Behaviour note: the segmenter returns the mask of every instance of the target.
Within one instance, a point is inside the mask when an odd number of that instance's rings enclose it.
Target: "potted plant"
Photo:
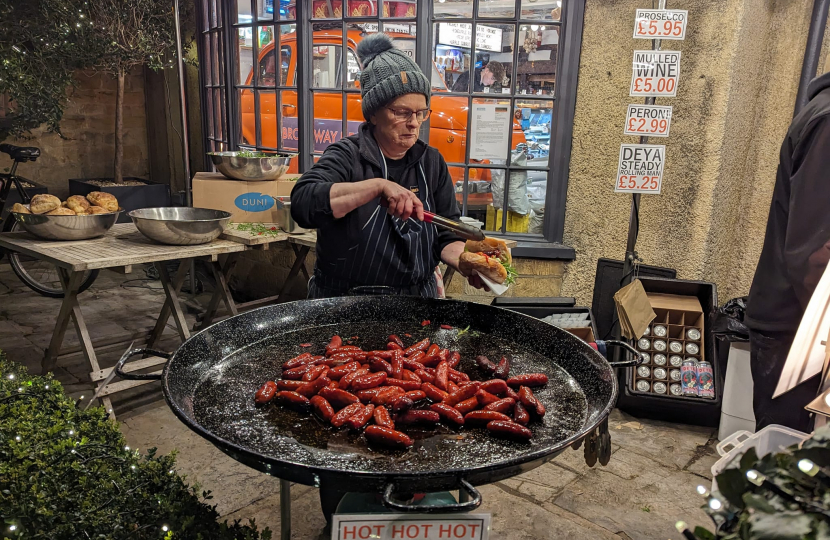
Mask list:
[[[113,172],[113,178],[69,179],[70,194],[85,195],[92,191],[104,191],[114,194],[122,207],[127,211],[139,208],[171,205],[169,185],[153,183],[139,178],[123,178],[124,127],[123,120],[125,83],[128,75],[135,68],[145,66],[155,69],[174,66],[176,39],[172,0],[88,0],[87,7],[91,24],[95,34],[92,43],[95,59],[93,69],[112,75],[116,81]],[[120,219],[130,221],[125,212]]]

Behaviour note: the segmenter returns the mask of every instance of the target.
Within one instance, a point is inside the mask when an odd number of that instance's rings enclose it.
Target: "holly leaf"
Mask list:
[[[712,533],[706,529],[700,526],[696,526],[693,532],[696,537],[700,540],[716,540],[716,536]]]
[[[721,495],[731,504],[739,508],[744,508],[744,503],[742,495],[750,488],[744,474],[740,469],[726,469],[717,476],[718,489]]]
[[[773,513],[785,510],[785,509],[776,498],[769,500],[755,493],[748,492],[743,495],[743,500],[746,508],[755,510],[759,512],[768,513]]]
[[[759,540],[800,540],[806,537],[812,532],[812,520],[808,515],[798,512],[779,512],[774,514],[753,514],[749,516],[749,522],[751,526],[752,538]]]

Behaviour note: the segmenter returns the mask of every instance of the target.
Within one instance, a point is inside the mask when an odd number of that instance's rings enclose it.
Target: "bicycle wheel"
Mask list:
[[[64,292],[61,286],[57,267],[50,263],[25,255],[16,252],[6,251],[13,271],[24,284],[34,291],[44,296],[54,298],[64,298]],[[90,270],[85,273],[79,292],[83,292],[89,288],[98,276],[99,270]],[[23,230],[16,222],[11,228],[12,231]]]

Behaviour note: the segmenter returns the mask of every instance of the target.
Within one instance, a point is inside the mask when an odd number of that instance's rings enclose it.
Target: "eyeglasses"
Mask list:
[[[425,109],[414,111],[406,109],[396,109],[388,107],[387,108],[393,115],[398,122],[404,122],[409,120],[413,114],[418,122],[424,122],[431,114],[431,109]]]

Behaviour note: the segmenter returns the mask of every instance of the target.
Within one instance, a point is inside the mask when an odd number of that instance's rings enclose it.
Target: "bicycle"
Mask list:
[[[34,291],[44,296],[54,298],[63,298],[64,294],[57,269],[53,264],[0,248],[0,259],[6,254],[13,271],[24,284]],[[40,149],[35,147],[20,147],[8,144],[0,144],[0,152],[7,154],[14,160],[9,173],[0,173],[0,216],[4,209],[13,184],[23,204],[29,204],[31,199],[22,184],[27,180],[16,175],[18,164],[31,161],[35,162],[40,155]],[[2,220],[0,230],[5,233],[24,230],[11,213]],[[78,291],[83,292],[89,288],[98,276],[99,270],[92,270],[87,272]]]

